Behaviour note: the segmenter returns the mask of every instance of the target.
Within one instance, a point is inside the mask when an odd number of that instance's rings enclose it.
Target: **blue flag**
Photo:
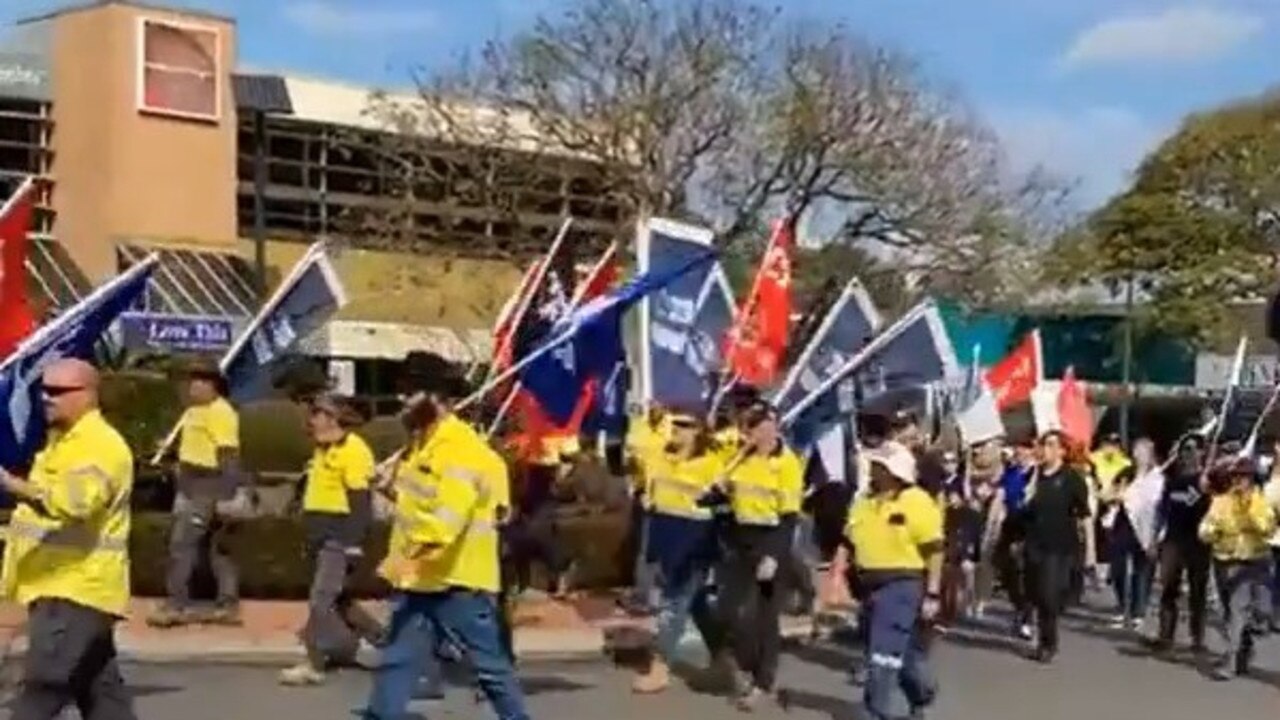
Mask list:
[[[841,294],[830,308],[808,344],[790,371],[774,397],[774,402],[781,412],[787,411],[804,396],[815,389],[870,341],[882,327],[882,320],[867,292],[857,279],[853,279],[846,286]]]
[[[323,243],[316,243],[305,254],[222,359],[220,365],[228,381],[230,399],[237,404],[260,399],[270,394],[272,377],[268,367],[294,348],[299,341],[320,328],[347,302],[345,290],[334,268]]]
[[[703,265],[682,275],[644,301],[641,312],[641,385],[644,398],[666,407],[692,407],[708,404],[718,381],[721,343],[733,320],[734,304],[724,272],[718,264]],[[653,218],[642,226],[638,235],[638,260],[641,273],[664,273],[683,266],[707,253],[713,238],[711,230]]]
[[[627,395],[630,385],[630,371],[624,358],[617,363],[598,389],[583,421],[582,432],[593,435],[603,432],[609,440],[622,441],[627,433],[629,422],[626,405]]]
[[[144,293],[149,278],[158,262],[158,256],[152,255],[101,287],[41,328],[0,365],[0,404],[4,409],[3,420],[0,424],[0,466],[14,472],[25,472],[45,440],[46,426],[41,396],[41,376],[45,367],[61,358],[92,359],[95,345],[122,313],[130,309]]]
[[[556,324],[549,339],[530,354],[531,359],[520,372],[520,382],[537,400],[548,417],[559,424],[568,422],[587,383],[593,379],[606,380],[619,362],[625,362],[621,321],[625,311],[648,295],[708,266],[717,255],[704,248],[699,255],[672,269],[641,274],[615,290],[583,305]]]
[[[786,408],[783,420],[796,447],[808,447],[832,425],[853,412],[856,403],[859,410],[874,410],[893,402],[896,408],[904,399],[929,396],[929,388],[953,379],[958,373],[958,362],[936,307],[931,300],[917,306],[839,365],[827,369],[820,383]]]

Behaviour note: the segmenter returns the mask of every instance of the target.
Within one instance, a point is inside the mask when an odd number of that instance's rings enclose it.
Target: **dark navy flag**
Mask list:
[[[643,298],[709,266],[717,255],[705,247],[700,254],[673,268],[660,272],[646,272],[613,291],[581,306],[556,324],[549,339],[530,354],[528,363],[519,373],[522,386],[535,397],[548,417],[561,425],[569,421],[588,382],[607,379],[619,362],[625,362],[621,323],[624,313]]]
[[[882,326],[882,319],[865,289],[857,279],[852,279],[833,304],[775,395],[774,402],[781,412],[787,411],[804,396],[815,389],[842,366],[872,339]]]
[[[928,397],[930,386],[953,380],[958,372],[958,364],[951,343],[936,307],[931,300],[917,306],[826,375],[818,385],[785,409],[783,420],[796,447],[809,447],[830,426],[853,412],[855,398],[862,409],[875,410],[879,404],[898,400],[907,395]]]
[[[122,313],[128,310],[145,292],[147,282],[158,261],[158,255],[152,255],[102,286],[68,310],[43,326],[0,365],[0,405],[5,409],[0,425],[0,466],[15,472],[24,472],[45,440],[46,426],[41,397],[41,373],[51,362],[68,357],[88,360],[93,357],[95,345]]]
[[[260,399],[270,394],[272,378],[268,368],[293,349],[298,342],[323,326],[348,301],[345,290],[323,243],[316,243],[305,254],[222,359],[220,365],[228,380],[231,400],[237,404]]]
[[[705,264],[679,277],[644,301],[641,308],[641,385],[643,398],[664,406],[697,406],[708,402],[718,375],[720,346],[733,319],[733,301],[719,264]],[[641,273],[665,273],[684,266],[707,253],[713,238],[711,230],[660,219],[651,219],[639,228],[637,253]]]

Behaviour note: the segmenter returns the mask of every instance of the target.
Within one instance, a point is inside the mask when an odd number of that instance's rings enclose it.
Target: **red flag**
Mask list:
[[[0,360],[7,356],[34,330],[36,323],[27,296],[27,275],[25,266],[27,251],[27,235],[33,216],[36,197],[34,183],[27,180],[0,210],[0,309]]]
[[[522,456],[529,460],[542,456],[545,440],[575,436],[579,434],[582,424],[594,401],[596,390],[595,383],[591,382],[586,386],[568,422],[561,426],[557,425],[545,415],[540,405],[532,395],[520,390],[515,400],[521,431],[511,442]],[[607,294],[620,278],[620,268],[617,261],[617,246],[615,242],[609,246],[589,272],[579,283],[573,296],[572,307],[576,307]]]
[[[792,256],[794,245],[795,217],[790,215],[776,222],[770,241],[754,281],[753,287],[728,336],[725,354],[727,365],[740,381],[758,387],[770,385],[779,373],[788,338],[791,309]]]
[[[1077,381],[1073,368],[1068,367],[1061,383],[1057,404],[1062,433],[1078,447],[1087,450],[1091,444],[1093,432],[1093,417],[1088,402],[1084,384]]]
[[[1036,329],[1031,332],[1015,350],[987,371],[985,379],[995,397],[998,410],[1004,411],[1029,400],[1043,373],[1043,366],[1039,333]]]

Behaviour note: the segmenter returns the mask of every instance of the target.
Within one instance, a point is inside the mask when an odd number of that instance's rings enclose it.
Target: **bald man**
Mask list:
[[[47,442],[35,458],[27,479],[0,469],[0,487],[18,500],[10,522],[0,578],[0,594],[27,607],[29,647],[25,659],[23,686],[13,708],[13,720],[50,720],[59,717],[65,707],[74,704],[86,720],[132,720],[135,716],[117,664],[113,626],[124,617],[129,600],[128,540],[130,525],[129,499],[133,482],[133,456],[121,435],[106,422],[98,408],[98,372],[84,361],[65,359],[49,364],[42,376],[43,404],[49,427]]]

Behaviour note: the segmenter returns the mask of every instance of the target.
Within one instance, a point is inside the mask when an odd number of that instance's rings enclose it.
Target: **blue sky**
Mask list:
[[[1002,136],[1011,165],[1020,169],[1039,164],[1079,183],[1079,203],[1094,206],[1123,185],[1139,159],[1175,127],[1186,113],[1280,85],[1280,0],[775,0],[789,17],[842,24],[875,42],[915,56],[928,80],[957,97],[984,118]],[[403,85],[410,65],[436,66],[496,35],[516,32],[540,13],[558,13],[568,3],[557,0],[181,0],[170,4],[199,7],[238,18],[241,64],[256,68],[287,70],[378,85]],[[62,0],[2,0],[0,23],[67,4]]]

